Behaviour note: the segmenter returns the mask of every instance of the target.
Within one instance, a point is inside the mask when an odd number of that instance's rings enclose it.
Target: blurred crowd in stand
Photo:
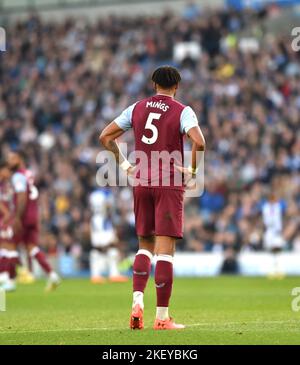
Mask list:
[[[90,220],[89,195],[97,187],[95,178],[98,167],[96,157],[101,148],[98,142],[98,133],[130,104],[153,93],[149,76],[155,67],[162,64],[171,64],[181,69],[182,81],[176,98],[194,108],[207,143],[207,151],[205,155],[205,193],[199,198],[186,199],[185,237],[177,250],[202,251],[233,250],[261,250],[263,229],[260,206],[271,190],[285,203],[284,236],[290,250],[300,251],[300,53],[291,50],[289,38],[279,35],[272,35],[263,25],[270,15],[269,9],[259,12],[244,11],[239,13],[229,10],[204,10],[190,3],[181,15],[166,11],[163,15],[130,17],[115,16],[103,17],[93,24],[83,19],[67,19],[62,22],[42,21],[36,14],[7,26],[7,51],[0,54],[0,151],[2,155],[10,148],[23,148],[27,154],[29,167],[33,170],[40,193],[40,206],[42,227],[41,244],[51,256],[61,250],[83,259],[90,248]],[[125,255],[136,250],[137,240],[135,235],[131,188],[113,188],[115,203],[111,216]],[[129,131],[121,140],[128,143],[129,152],[133,147],[133,135]]]

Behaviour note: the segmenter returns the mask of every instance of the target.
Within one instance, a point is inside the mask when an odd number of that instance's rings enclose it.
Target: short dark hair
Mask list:
[[[154,71],[152,75],[152,81],[156,84],[163,88],[168,89],[176,85],[181,81],[181,77],[179,72],[176,68],[169,66],[161,66]]]

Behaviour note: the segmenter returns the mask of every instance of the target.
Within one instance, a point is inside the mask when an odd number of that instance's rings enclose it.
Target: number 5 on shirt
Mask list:
[[[156,126],[152,124],[154,120],[159,120],[162,114],[150,112],[146,122],[145,129],[148,129],[152,131],[152,136],[153,137],[149,138],[144,135],[142,137],[142,142],[146,144],[154,144],[156,141],[158,137],[158,130]]]

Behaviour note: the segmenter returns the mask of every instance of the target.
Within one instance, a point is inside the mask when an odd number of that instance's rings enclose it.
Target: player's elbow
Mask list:
[[[205,151],[206,147],[206,145],[205,141],[201,141],[203,142],[199,145],[199,149],[202,151]]]
[[[198,151],[205,151],[206,145],[205,140],[203,138],[199,138],[201,139],[198,139],[195,141],[194,142]]]
[[[204,151],[206,147],[205,140],[205,139],[199,127],[193,127],[195,128],[191,128],[188,132],[188,134],[191,139],[196,150],[200,151]]]

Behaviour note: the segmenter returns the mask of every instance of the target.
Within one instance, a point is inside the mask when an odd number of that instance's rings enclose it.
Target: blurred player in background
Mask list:
[[[279,264],[278,255],[284,248],[286,244],[282,233],[283,227],[283,218],[285,210],[285,203],[277,198],[275,192],[270,192],[268,199],[262,206],[262,211],[263,221],[265,228],[263,239],[264,248],[270,252],[274,254],[273,267],[270,273],[270,278],[282,278],[283,276],[281,269]]]
[[[15,194],[15,208],[13,228],[16,242],[24,245],[30,258],[36,260],[48,277],[46,291],[54,290],[60,284],[60,279],[56,272],[54,272],[47,260],[45,255],[39,247],[39,233],[38,190],[34,184],[33,174],[25,166],[25,154],[21,151],[11,151],[8,155],[8,163],[10,168],[13,172],[12,177],[12,184]]]
[[[118,268],[118,266],[120,255],[117,245],[118,239],[112,221],[112,210],[114,206],[114,197],[111,191],[107,189],[97,189],[90,194],[90,206],[92,211],[91,226],[91,241],[93,249],[91,250],[90,255],[91,281],[96,284],[105,282],[106,280],[104,276],[107,272],[109,281],[114,282],[124,282],[129,281],[127,277],[120,275]]]
[[[183,237],[183,206],[184,194],[183,173],[188,180],[196,175],[198,164],[196,151],[204,151],[205,142],[195,114],[191,108],[180,103],[174,99],[181,77],[179,73],[175,68],[168,66],[163,66],[154,71],[152,78],[153,85],[156,95],[137,102],[129,107],[117,118],[104,129],[100,136],[100,140],[106,149],[112,152],[120,166],[128,175],[138,178],[145,175],[145,181],[134,187],[134,205],[136,229],[139,240],[139,249],[135,257],[133,268],[133,302],[130,320],[130,329],[142,329],[144,325],[143,320],[144,306],[143,295],[150,273],[153,254],[158,255],[155,270],[155,280],[157,300],[156,317],[154,324],[154,330],[183,329],[184,325],[176,324],[170,316],[168,310],[173,284],[173,260],[176,240]],[[122,154],[116,141],[122,134],[132,127],[135,138],[135,151],[146,155],[146,164],[138,167],[139,176],[135,176],[135,169]],[[191,166],[187,169],[183,168],[183,138],[186,133],[193,141]],[[152,152],[166,152],[176,157],[157,164],[152,165]],[[179,175],[180,185],[174,182]],[[163,177],[166,170],[168,176]]]
[[[14,206],[14,193],[11,181],[12,174],[8,164],[6,161],[0,161],[0,286],[6,291],[14,291],[16,288],[16,270],[19,263],[19,255],[15,241],[13,229]]]

